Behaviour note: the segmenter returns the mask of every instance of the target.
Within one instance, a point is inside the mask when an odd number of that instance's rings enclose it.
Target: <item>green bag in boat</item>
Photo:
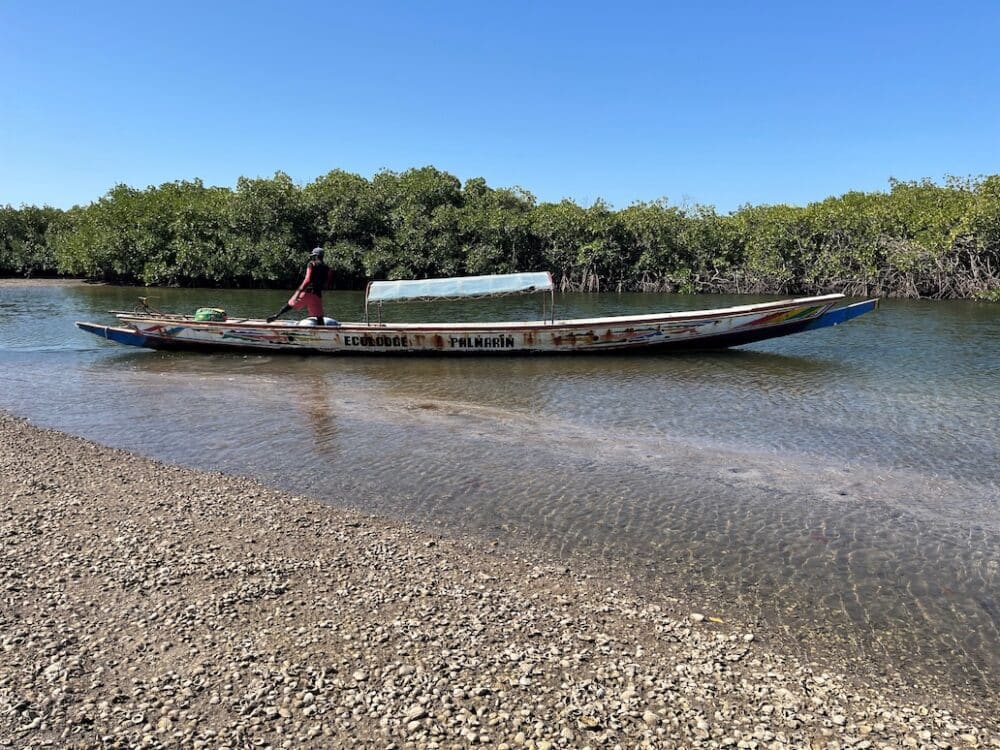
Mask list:
[[[227,317],[224,309],[218,308],[199,308],[195,314],[195,321],[225,321]]]

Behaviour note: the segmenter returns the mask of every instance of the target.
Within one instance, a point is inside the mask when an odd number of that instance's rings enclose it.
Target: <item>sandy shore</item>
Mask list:
[[[943,701],[917,702],[904,689],[816,671],[763,645],[761,635],[691,610],[680,600],[629,593],[627,585],[532,556],[355,514],[265,488],[253,481],[167,466],[0,415],[0,747],[468,747],[678,747],[801,748],[1000,747],[995,717]]]
[[[89,282],[84,279],[58,278],[35,277],[29,278],[4,278],[0,277],[0,288],[7,287],[48,287],[52,286],[69,287],[91,285],[101,285],[101,282]]]

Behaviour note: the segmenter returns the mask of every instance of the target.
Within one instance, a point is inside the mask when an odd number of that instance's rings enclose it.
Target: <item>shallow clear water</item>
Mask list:
[[[761,618],[809,651],[838,645],[884,668],[982,693],[1000,680],[1000,306],[972,303],[892,301],[846,325],[714,354],[490,359],[323,358],[155,353],[116,346],[74,329],[73,320],[111,321],[105,310],[130,307],[141,293],[156,307],[178,311],[220,305],[235,315],[257,316],[278,309],[286,293],[207,290],[142,290],[108,287],[0,287],[0,408],[93,439],[170,461],[252,475],[288,488],[372,511],[589,558],[633,574],[666,595],[682,586],[693,598]],[[563,295],[556,304],[564,317],[724,306],[747,298],[659,295]],[[391,309],[392,319],[525,319],[539,316],[537,303],[517,300]],[[337,292],[327,298],[327,313],[345,321],[359,318],[361,295]]]

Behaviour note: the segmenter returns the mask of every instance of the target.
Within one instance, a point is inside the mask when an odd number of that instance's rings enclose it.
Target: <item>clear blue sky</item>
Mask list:
[[[200,176],[207,184],[234,186],[239,175],[268,176],[281,169],[303,184],[337,167],[365,175],[431,164],[465,179],[482,175],[492,186],[521,186],[547,202],[568,197],[586,205],[600,196],[619,208],[639,199],[707,203],[727,212],[744,203],[805,203],[850,190],[884,190],[890,177],[913,179],[1000,173],[1000,2],[802,2],[379,2],[64,2],[10,0],[0,3],[0,203],[66,206],[93,201],[119,181],[138,187]]]

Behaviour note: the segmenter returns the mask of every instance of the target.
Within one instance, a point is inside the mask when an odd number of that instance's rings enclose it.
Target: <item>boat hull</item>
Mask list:
[[[426,324],[344,324],[337,326],[301,326],[253,321],[198,322],[188,317],[119,314],[120,327],[77,322],[81,329],[120,344],[168,350],[248,351],[340,355],[492,355],[704,350],[726,348],[838,324],[876,308],[876,299],[834,309],[842,294],[691,313],[678,313],[526,323]]]

